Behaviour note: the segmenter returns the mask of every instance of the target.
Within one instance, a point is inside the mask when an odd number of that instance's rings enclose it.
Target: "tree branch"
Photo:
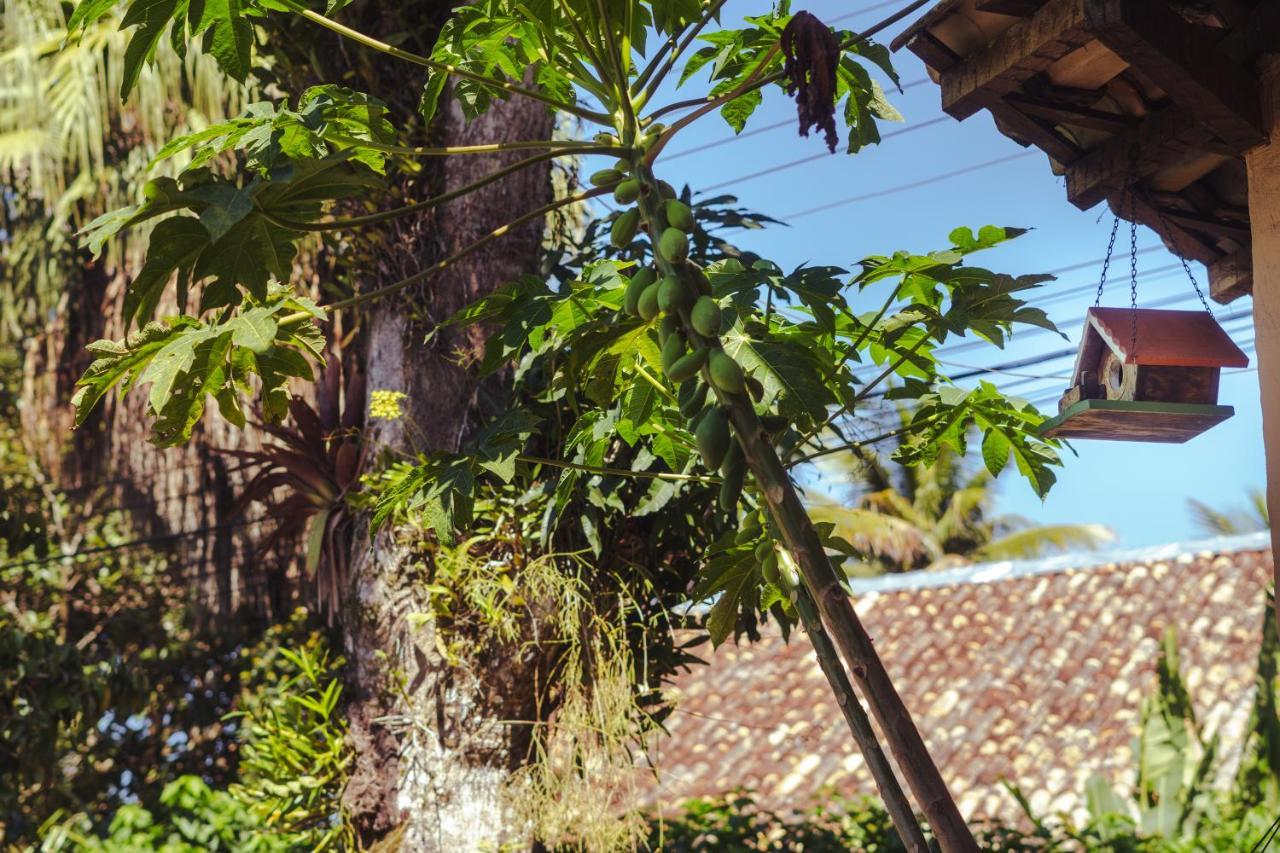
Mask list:
[[[679,122],[660,138],[654,146],[653,151],[661,150],[669,139],[668,135],[678,127],[684,126],[723,104],[784,78],[786,72],[778,71],[754,81],[749,80],[738,88],[722,96],[678,102],[666,106],[650,114],[649,119],[680,109],[701,105],[700,109]],[[870,39],[871,37],[934,0],[913,0],[915,1],[860,33],[855,33],[839,45],[842,52]]]
[[[546,160],[583,153],[618,154],[630,153],[633,149],[601,145],[570,150],[554,150],[529,157],[494,172],[470,184],[438,196],[390,210],[343,219],[320,222],[298,222],[275,216],[261,207],[256,208],[267,220],[280,227],[297,231],[318,232],[340,230],[374,224],[429,209],[463,196],[527,167]]]
[[[644,479],[678,481],[682,482],[689,481],[717,484],[721,482],[720,478],[702,475],[644,471],[640,472],[617,468],[594,466],[534,456],[527,456],[522,454],[515,457],[521,461],[537,464],[544,464],[548,466],[599,474]]]
[[[600,124],[610,125],[611,121],[609,116],[571,104],[566,104],[542,93],[502,80],[495,79],[463,69],[451,64],[439,62],[424,56],[400,49],[353,29],[305,7],[294,0],[278,0],[282,4],[306,19],[365,46],[377,50],[395,58],[501,89],[512,94],[518,94],[541,102],[557,110],[561,110]]]
[[[667,75],[710,20],[720,11],[726,0],[715,0],[708,7],[705,12],[681,41],[669,58],[663,65],[651,82],[644,86],[643,90],[644,94],[640,101],[642,104],[648,101],[656,92]],[[638,90],[642,84],[638,79],[636,86]]]
[[[520,216],[483,236],[457,252],[413,275],[392,284],[321,307],[328,313],[350,307],[390,295],[422,282],[443,271],[495,239],[505,235],[517,227],[547,214],[557,209],[595,197],[609,191],[602,187],[579,193],[550,203]],[[310,312],[300,311],[280,318],[279,325],[286,326],[303,321],[313,316]]]
[[[601,143],[590,140],[529,140],[461,146],[432,147],[422,146],[400,146],[361,140],[333,133],[325,135],[326,140],[352,146],[405,156],[444,156],[482,154],[513,150],[542,149],[551,149],[569,152],[589,148],[599,148]],[[619,151],[628,152],[633,149],[619,148]]]

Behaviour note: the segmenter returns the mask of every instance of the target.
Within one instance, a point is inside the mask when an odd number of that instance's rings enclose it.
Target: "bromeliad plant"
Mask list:
[[[897,79],[873,34],[923,4],[921,0],[861,34],[834,30],[784,4],[738,28],[713,28],[725,0],[487,0],[458,8],[429,55],[411,53],[340,23],[343,0],[320,12],[297,0],[189,4],[183,0],[131,0],[122,25],[133,28],[121,96],[167,30],[175,45],[198,35],[232,77],[250,73],[254,20],[269,14],[296,15],[362,46],[426,69],[419,119],[431,123],[447,90],[469,119],[500,99],[531,98],[599,130],[592,138],[439,148],[420,146],[377,98],[334,85],[315,86],[292,101],[253,105],[243,116],[170,142],[158,157],[191,149],[194,163],[176,178],[150,181],[139,204],[93,222],[87,240],[95,252],[118,231],[157,219],[145,265],[130,287],[125,312],[143,327],[124,341],[99,341],[75,402],[80,421],[110,389],[148,383],[155,441],[167,445],[188,439],[210,395],[228,420],[244,423],[242,397],[256,388],[269,421],[284,417],[290,376],[310,378],[322,351],[321,325],[336,312],[419,285],[471,252],[557,209],[609,194],[621,206],[608,223],[614,253],[557,282],[529,277],[503,287],[450,322],[501,322],[489,345],[486,370],[539,355],[559,416],[573,421],[565,460],[527,454],[538,420],[526,411],[513,413],[481,430],[468,454],[422,460],[381,493],[377,521],[415,511],[444,538],[466,524],[479,479],[544,481],[547,468],[561,470],[556,497],[609,477],[652,480],[647,506],[688,486],[716,486],[720,504],[706,513],[705,569],[697,594],[714,601],[706,626],[718,642],[759,613],[804,624],[901,835],[913,849],[924,849],[923,836],[850,683],[858,684],[944,850],[971,850],[975,846],[826,554],[845,545],[809,519],[792,479],[797,465],[850,446],[838,427],[895,379],[887,395],[914,407],[910,422],[888,434],[901,437],[900,461],[930,463],[946,446],[960,454],[976,428],[987,467],[996,473],[1011,460],[1040,494],[1053,483],[1054,448],[1036,437],[1036,411],[985,384],[970,392],[948,385],[931,352],[951,336],[972,333],[1000,346],[1016,323],[1049,324],[1022,296],[1046,276],[1013,278],[966,265],[967,256],[1017,235],[1009,228],[956,229],[942,251],[868,258],[854,276],[834,267],[805,267],[788,273],[768,261],[723,256],[702,265],[689,258],[712,225],[690,195],[677,196],[657,174],[663,150],[683,129],[715,111],[740,132],[771,86],[796,97],[801,135],[816,127],[834,150],[839,109],[851,152],[878,140],[877,119],[897,117],[867,67]],[[586,188],[531,211],[399,282],[318,307],[287,284],[300,240],[315,232],[345,232],[427,210],[527,167],[564,157],[607,157]],[[514,150],[537,152],[474,183],[436,197],[385,208],[388,170],[418,169],[421,159]],[[709,90],[691,99],[653,106],[676,69],[680,86],[705,74]],[[82,0],[71,20],[72,32],[103,16],[118,0]],[[175,280],[179,316],[152,319],[171,280]],[[879,292],[880,309],[859,314],[845,293]],[[383,210],[335,219],[335,202],[345,211],[361,203]]]

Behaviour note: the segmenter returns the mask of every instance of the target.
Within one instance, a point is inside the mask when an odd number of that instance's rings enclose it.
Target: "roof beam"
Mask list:
[[[942,109],[961,121],[1018,89],[1028,79],[1045,70],[1056,61],[1092,39],[1086,28],[1085,7],[1087,0],[1050,0],[1031,16],[1020,20],[985,48],[968,57],[962,63],[941,72]]]
[[[1158,209],[1160,215],[1165,220],[1206,234],[1228,238],[1243,243],[1249,243],[1251,235],[1249,223],[1223,219],[1169,207],[1163,207]]]
[[[1217,48],[1216,43],[1222,32],[1189,23],[1173,11],[1164,0],[1084,0],[1089,28],[1100,41],[1132,66],[1130,71],[1164,92],[1240,154],[1265,140],[1261,127],[1258,90],[1253,76]]]
[[[1026,144],[1033,144],[1059,163],[1070,163],[1079,158],[1083,152],[1073,141],[1056,129],[1050,121],[1025,114],[1002,101],[988,107],[1000,131]]]
[[[1032,14],[1043,4],[1045,0],[979,0],[976,6],[978,11],[999,14],[1016,17],[1026,17]]]
[[[1197,158],[1203,152],[1231,154],[1230,150],[1206,127],[1192,119],[1186,111],[1174,104],[1148,115],[1141,123],[1097,146],[1065,168],[1065,174],[1068,199],[1080,209],[1088,209],[1104,199],[1110,191],[1124,187],[1133,177],[1146,177],[1179,161]],[[1136,164],[1132,161],[1135,150],[1138,156]]]
[[[1160,211],[1145,198],[1143,193],[1139,192],[1137,198],[1132,199],[1126,191],[1115,191],[1107,197],[1112,210],[1128,220],[1129,205],[1132,203],[1137,220],[1156,232],[1173,252],[1181,257],[1193,259],[1207,265],[1217,262],[1224,254],[1213,241],[1201,234],[1178,223],[1162,218]]]
[[[1096,39],[1131,65],[1130,71],[1163,92],[1239,154],[1263,141],[1256,83],[1250,74],[1215,45],[1222,32],[1189,23],[1170,9],[1165,0],[1049,0],[1029,17],[1023,18],[981,50],[941,72],[942,109],[961,120],[1019,90],[1028,81],[1076,49]]]
[[[1252,293],[1253,289],[1252,260],[1252,246],[1247,246],[1235,252],[1225,256],[1208,266],[1210,297],[1218,303],[1227,304],[1242,296]]]
[[[1024,113],[1049,119],[1058,124],[1094,129],[1113,133],[1127,130],[1142,121],[1139,117],[1094,109],[1051,98],[1012,93],[1004,98],[1005,102]]]

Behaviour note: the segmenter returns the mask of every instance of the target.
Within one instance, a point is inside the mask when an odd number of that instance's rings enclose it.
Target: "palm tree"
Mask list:
[[[1115,538],[1111,529],[1097,524],[1038,525],[1021,515],[993,515],[996,479],[971,459],[946,450],[931,466],[912,467],[900,465],[866,447],[833,457],[825,468],[853,485],[847,502],[818,497],[811,503],[815,519],[834,524],[834,533],[849,542],[860,556],[845,567],[849,575],[867,575],[923,569],[939,569],[981,561],[1030,558],[1073,548],[1094,548]]]
[[[1242,509],[1221,511],[1193,498],[1188,499],[1188,507],[1196,527],[1202,532],[1208,535],[1233,535],[1268,530],[1270,525],[1265,493],[1262,489],[1251,489],[1248,493],[1247,505]]]

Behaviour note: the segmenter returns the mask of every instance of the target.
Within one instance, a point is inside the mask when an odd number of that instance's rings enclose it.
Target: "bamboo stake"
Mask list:
[[[908,851],[912,853],[925,853],[929,849],[915,815],[878,740],[864,709],[844,671],[842,662],[823,626],[815,604],[807,589],[801,587],[792,591],[791,596],[814,649],[815,654],[867,764],[892,821]]]

